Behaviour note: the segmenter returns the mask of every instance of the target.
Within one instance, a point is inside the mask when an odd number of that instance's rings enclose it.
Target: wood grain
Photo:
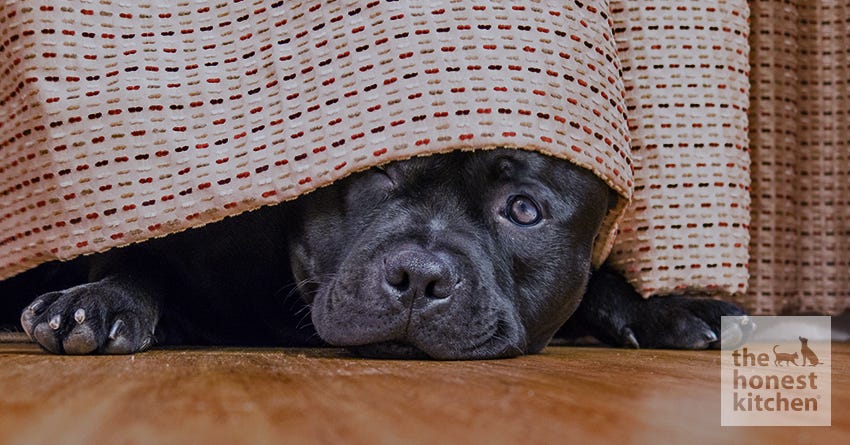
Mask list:
[[[543,354],[508,360],[455,362],[364,360],[335,349],[286,350],[274,349],[190,349],[156,350],[132,356],[68,357],[47,355],[29,343],[0,343],[0,444],[133,444],[137,443],[260,444],[441,444],[445,443],[472,444],[633,443],[637,444],[696,443],[728,444],[737,443],[845,443],[850,435],[850,381],[850,343],[833,345],[833,426],[829,428],[720,428],[719,352],[701,352],[550,347]]]

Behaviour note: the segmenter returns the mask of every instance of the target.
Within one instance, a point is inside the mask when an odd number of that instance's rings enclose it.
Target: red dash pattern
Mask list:
[[[748,255],[750,208],[750,187],[748,125],[749,86],[748,5],[744,0],[712,0],[696,2],[673,0],[626,0],[611,2],[615,34],[623,69],[635,172],[634,200],[622,223],[611,260],[644,296],[692,291],[737,294],[745,293],[748,279]]]
[[[593,258],[598,264],[610,249],[610,235],[630,196],[633,183],[625,99],[607,0],[567,1],[448,0],[427,2],[373,1],[339,1],[225,0],[218,3],[66,0],[55,6],[32,7],[38,2],[5,2],[0,8],[0,208],[0,280],[46,261],[96,252],[201,225],[257,207],[284,201],[370,166],[423,154],[504,146],[534,150],[571,160],[594,171],[622,195],[621,204],[608,217]]]

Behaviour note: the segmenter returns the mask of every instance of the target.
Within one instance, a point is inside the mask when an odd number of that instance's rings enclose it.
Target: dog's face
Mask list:
[[[291,247],[293,268],[303,296],[311,305],[312,320],[320,336],[330,344],[347,347],[368,356],[462,359],[507,357],[539,351],[579,304],[590,272],[591,251],[602,220],[617,196],[593,174],[568,162],[528,151],[502,149],[476,152],[457,152],[396,162],[360,173],[297,200],[299,219],[292,230]]]

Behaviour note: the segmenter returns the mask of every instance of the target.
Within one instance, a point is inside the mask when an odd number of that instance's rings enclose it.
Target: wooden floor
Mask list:
[[[562,444],[569,443],[668,444],[847,444],[850,437],[850,343],[833,345],[832,428],[720,427],[719,352],[697,352],[551,347],[544,354],[509,360],[462,362],[381,361],[357,359],[339,350],[206,349],[184,350],[157,350],[133,356],[93,357],[64,357],[47,355],[29,343],[0,343],[0,444],[130,444],[134,443],[253,444]]]

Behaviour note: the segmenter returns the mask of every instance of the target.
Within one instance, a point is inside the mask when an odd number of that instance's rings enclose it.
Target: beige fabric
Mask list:
[[[610,247],[617,220],[630,198],[632,186],[623,86],[606,1],[507,0],[455,1],[305,1],[179,2],[67,0],[62,2],[6,0],[0,8],[0,279],[53,259],[66,259],[198,226],[257,207],[291,199],[355,171],[393,160],[457,149],[482,149],[503,146],[534,150],[568,159],[594,171],[621,195],[621,204],[610,212],[594,252],[594,264],[600,264]]]
[[[284,2],[274,1],[155,4],[151,2],[5,1],[0,8],[0,277],[6,277],[44,261],[96,251],[195,226],[262,205],[279,202],[377,162],[451,149],[509,144],[570,157],[574,146],[593,153],[607,137],[624,152],[628,135],[617,103],[628,113],[638,167],[636,200],[612,258],[645,295],[692,289],[736,294],[739,302],[755,313],[837,312],[850,307],[848,184],[848,10],[844,2],[753,1],[751,35],[747,35],[747,6],[740,1],[614,1],[608,17],[605,1],[473,2],[491,8],[477,11],[464,2]],[[749,133],[752,156],[752,229],[749,292],[741,295],[747,272],[746,134],[746,38],[751,40],[752,82]],[[408,8],[407,19],[382,35],[410,32],[417,42],[382,41],[376,5]],[[626,154],[604,155],[602,164],[621,167],[597,172],[627,196],[629,167]],[[503,70],[447,71],[462,52],[481,59],[502,58],[498,63],[457,63],[459,67],[501,65]],[[319,102],[317,88],[332,77],[342,95],[334,106]],[[464,16],[474,20],[525,21],[510,29],[465,27]],[[392,128],[394,112],[401,109],[419,119],[405,118],[406,131],[371,133],[372,128]],[[417,56],[401,69],[418,77],[390,76],[401,56],[411,51]],[[365,71],[379,81],[360,85],[357,97],[344,95]],[[507,86],[502,96],[464,87],[471,78],[486,88]],[[278,43],[305,33],[297,48]],[[486,35],[494,35],[498,50],[484,49]],[[304,23],[281,28],[277,22],[297,19]],[[619,46],[622,68],[614,55],[613,44]],[[297,104],[287,97],[304,89]],[[426,74],[428,59],[439,73]],[[625,77],[625,103],[618,71]],[[599,164],[592,155],[579,163]],[[260,86],[262,97],[246,93]]]
[[[635,173],[635,191],[633,203],[624,219],[610,260],[644,296],[692,291],[731,294],[745,292],[748,277],[749,165],[747,130],[748,86],[748,10],[745,0],[713,0],[684,2],[680,0],[612,1],[612,13],[620,57],[623,64]]]
[[[752,88],[751,131],[753,167],[752,251],[750,292],[739,301],[757,314],[823,313],[835,314],[850,308],[850,148],[850,97],[848,93],[850,78],[850,5],[844,1],[795,2],[768,0],[752,2]]]

